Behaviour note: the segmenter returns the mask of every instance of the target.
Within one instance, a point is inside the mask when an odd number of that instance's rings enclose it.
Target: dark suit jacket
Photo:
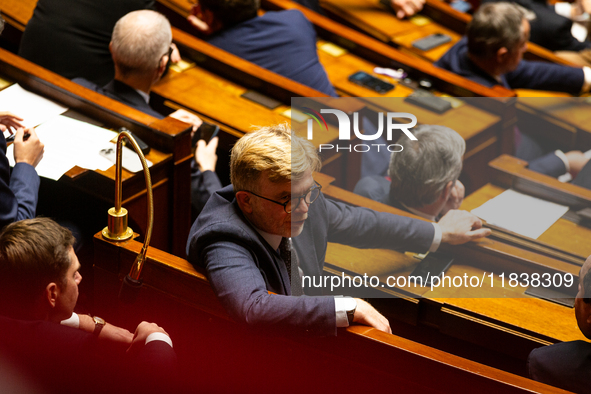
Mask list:
[[[554,6],[548,4],[546,0],[516,0],[515,2],[525,8],[533,11],[536,16],[534,20],[530,21],[531,30],[530,37],[530,41],[552,51],[580,51],[591,46],[591,42],[581,42],[572,36],[571,30],[573,22],[569,19],[557,14],[554,9]],[[501,0],[483,0],[483,3],[490,2],[496,2]]]
[[[113,79],[109,83],[102,87],[84,78],[76,78],[72,81],[113,99],[121,102],[129,106],[159,119],[163,119],[165,116],[151,108],[149,104],[145,100],[135,89],[120,81]]]
[[[80,77],[88,79],[102,86],[114,77],[114,65],[108,48],[115,23],[122,17],[132,11],[154,7],[154,0],[39,0],[32,17],[27,25],[21,41],[19,55],[69,79]]]
[[[35,169],[31,165],[24,163],[17,163],[11,171],[6,153],[6,141],[3,134],[0,132],[0,164],[0,229],[6,225],[15,221],[32,218],[35,217],[38,198],[40,179]]]
[[[221,31],[206,40],[214,45],[260,66],[332,96],[336,96],[336,92],[329,81],[325,71],[318,58],[316,44],[316,33],[313,26],[299,10],[286,10],[275,12],[267,12],[262,16],[253,18]]]
[[[579,340],[578,341],[566,342],[535,349],[530,353],[528,360],[528,366],[529,374],[532,379],[570,391],[578,393],[591,393],[591,343]]]
[[[581,91],[584,81],[584,74],[582,69],[544,62],[522,60],[518,65],[517,69],[501,76],[501,85],[510,89],[532,89],[565,92],[577,96]],[[440,59],[434,65],[450,71],[488,87],[500,84],[494,78],[475,65],[468,57],[467,39],[465,37],[457,43]]]
[[[261,327],[272,327],[284,330],[305,330],[318,335],[335,335],[336,329],[334,301],[332,297],[321,297],[322,289],[306,287],[305,293],[316,297],[284,297],[291,294],[289,277],[284,262],[246,219],[237,205],[232,185],[215,192],[191,229],[187,247],[188,260],[196,267],[204,268],[214,291],[229,314],[235,321]],[[430,223],[354,207],[328,200],[321,194],[317,201],[310,205],[309,214],[302,233],[293,239],[304,276],[321,276],[328,242],[342,243],[361,248],[383,248],[425,252],[430,248],[434,235],[434,227]],[[279,295],[269,295],[269,290]]]
[[[161,341],[151,341],[134,357],[126,355],[124,350],[111,348],[107,345],[98,341],[95,335],[47,321],[28,321],[11,319],[0,315],[0,352],[8,362],[21,371],[31,380],[43,388],[43,392],[56,393],[68,393],[87,392],[91,393],[157,391],[175,383],[176,366],[176,354],[169,345]]]

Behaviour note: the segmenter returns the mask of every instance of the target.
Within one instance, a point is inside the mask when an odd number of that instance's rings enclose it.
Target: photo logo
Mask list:
[[[307,107],[302,108],[310,112],[303,112],[303,113],[312,117],[320,127],[321,128],[322,128],[322,124],[320,122],[319,118],[321,119],[324,125],[325,130],[328,131],[328,127],[326,122],[324,118],[321,114],[316,111],[312,109]],[[308,119],[307,126],[308,134],[307,136],[308,140],[314,139],[313,138],[313,124],[312,119]]]
[[[359,129],[359,116],[358,112],[353,112],[353,127],[351,127],[350,117],[343,111],[335,109],[320,109],[320,113],[310,108],[304,107],[308,112],[303,112],[313,118],[308,120],[307,125],[307,140],[313,140],[313,119],[319,125],[321,129],[328,131],[328,127],[324,117],[320,114],[332,114],[337,117],[339,132],[339,140],[344,141],[351,140],[351,128],[357,139],[364,141],[374,141],[379,139],[383,134],[385,128],[386,132],[386,138],[389,142],[393,140],[393,130],[401,130],[410,140],[416,141],[417,139],[409,129],[417,125],[417,118],[413,114],[388,112],[384,118],[384,113],[378,113],[378,126],[375,134],[362,134]],[[351,151],[351,147],[357,152],[366,152],[371,150],[371,146],[375,146],[379,152],[381,146],[386,146],[383,144],[375,144],[369,145],[363,144],[359,144],[352,147],[350,145],[347,147],[337,146],[336,150],[346,150]],[[398,144],[386,145],[389,152],[399,152],[404,148]],[[333,144],[321,144],[319,151],[336,148]],[[407,123],[393,123],[402,118],[411,120]],[[386,117],[386,122],[383,121]]]

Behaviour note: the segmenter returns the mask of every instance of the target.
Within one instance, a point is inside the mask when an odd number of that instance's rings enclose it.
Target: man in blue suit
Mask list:
[[[591,69],[585,67],[581,69],[557,64],[522,60],[523,54],[526,50],[530,32],[530,25],[521,10],[513,4],[501,2],[499,3],[487,3],[480,7],[467,27],[466,36],[450,49],[435,65],[453,72],[486,86],[501,85],[510,89],[533,89],[565,92],[575,95],[588,91],[591,84]]]
[[[299,10],[270,11],[261,16],[256,16],[260,4],[259,0],[202,0],[193,9],[194,14],[187,19],[199,30],[209,36],[206,41],[224,50],[265,68],[331,96],[337,95],[329,80],[323,66],[319,62],[316,45],[316,33],[314,27]]]
[[[591,393],[591,343],[581,340],[566,342],[535,349],[530,354],[528,360],[529,375],[532,379],[577,393]],[[579,275],[579,288],[575,301],[575,316],[580,330],[589,340],[591,337],[591,255],[581,268]]]
[[[188,259],[194,266],[204,268],[216,295],[234,320],[251,326],[277,329],[281,331],[302,331],[317,335],[336,335],[336,327],[346,327],[354,322],[371,326],[390,333],[388,321],[364,300],[350,298],[322,296],[322,289],[311,286],[302,287],[302,277],[322,277],[328,242],[342,243],[361,248],[383,248],[420,252],[435,251],[441,242],[457,244],[488,235],[490,230],[481,228],[481,221],[467,212],[452,211],[443,217],[438,224],[347,205],[326,199],[320,191],[321,187],[313,180],[313,173],[321,168],[316,149],[311,143],[292,134],[288,126],[279,125],[263,128],[243,136],[231,150],[231,185],[214,193],[191,229],[187,247]]]
[[[578,68],[544,62],[526,61],[521,58],[526,50],[530,32],[530,25],[521,9],[510,3],[500,2],[483,4],[476,13],[468,26],[466,36],[450,49],[435,65],[453,72],[488,87],[500,85],[510,89],[526,89],[558,91],[576,95],[588,91],[591,86],[591,69],[587,67]],[[529,169],[556,177],[569,171],[574,178],[587,162],[582,153],[577,151],[566,153],[549,151],[543,142],[528,135],[528,130],[524,129],[516,137],[516,157],[532,162]],[[543,156],[544,160],[532,161]]]
[[[40,181],[35,168],[43,156],[44,146],[40,141],[33,128],[25,129],[20,122],[21,118],[6,112],[0,112],[0,150],[0,229],[11,222],[35,217],[37,204]],[[9,134],[15,133],[14,140],[14,150],[15,166],[11,170],[6,153],[7,146],[4,133]]]

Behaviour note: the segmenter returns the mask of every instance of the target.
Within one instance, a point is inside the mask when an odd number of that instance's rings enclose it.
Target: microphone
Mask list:
[[[128,211],[121,206],[122,196],[122,157],[123,139],[126,138],[133,149],[139,157],[142,164],[145,180],[147,192],[147,211],[148,219],[146,233],[144,243],[140,252],[136,258],[131,268],[130,272],[125,278],[120,289],[119,298],[122,302],[129,304],[134,302],[136,299],[142,284],[141,277],[141,273],[150,241],[153,228],[153,219],[154,209],[151,177],[145,157],[140,147],[129,131],[125,130],[120,132],[117,138],[116,169],[115,182],[115,207],[110,208],[108,212],[108,226],[103,229],[102,236],[110,240],[118,242],[130,239],[133,235],[133,231],[128,225]]]

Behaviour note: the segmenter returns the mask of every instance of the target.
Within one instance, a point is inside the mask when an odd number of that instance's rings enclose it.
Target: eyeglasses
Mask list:
[[[245,190],[245,191],[254,195],[258,197],[277,204],[283,206],[285,212],[289,214],[295,210],[300,204],[303,199],[306,204],[310,205],[319,197],[322,186],[315,181],[314,180],[314,185],[305,193],[297,197],[293,197],[289,200],[284,203],[273,200],[259,195],[253,192]]]

